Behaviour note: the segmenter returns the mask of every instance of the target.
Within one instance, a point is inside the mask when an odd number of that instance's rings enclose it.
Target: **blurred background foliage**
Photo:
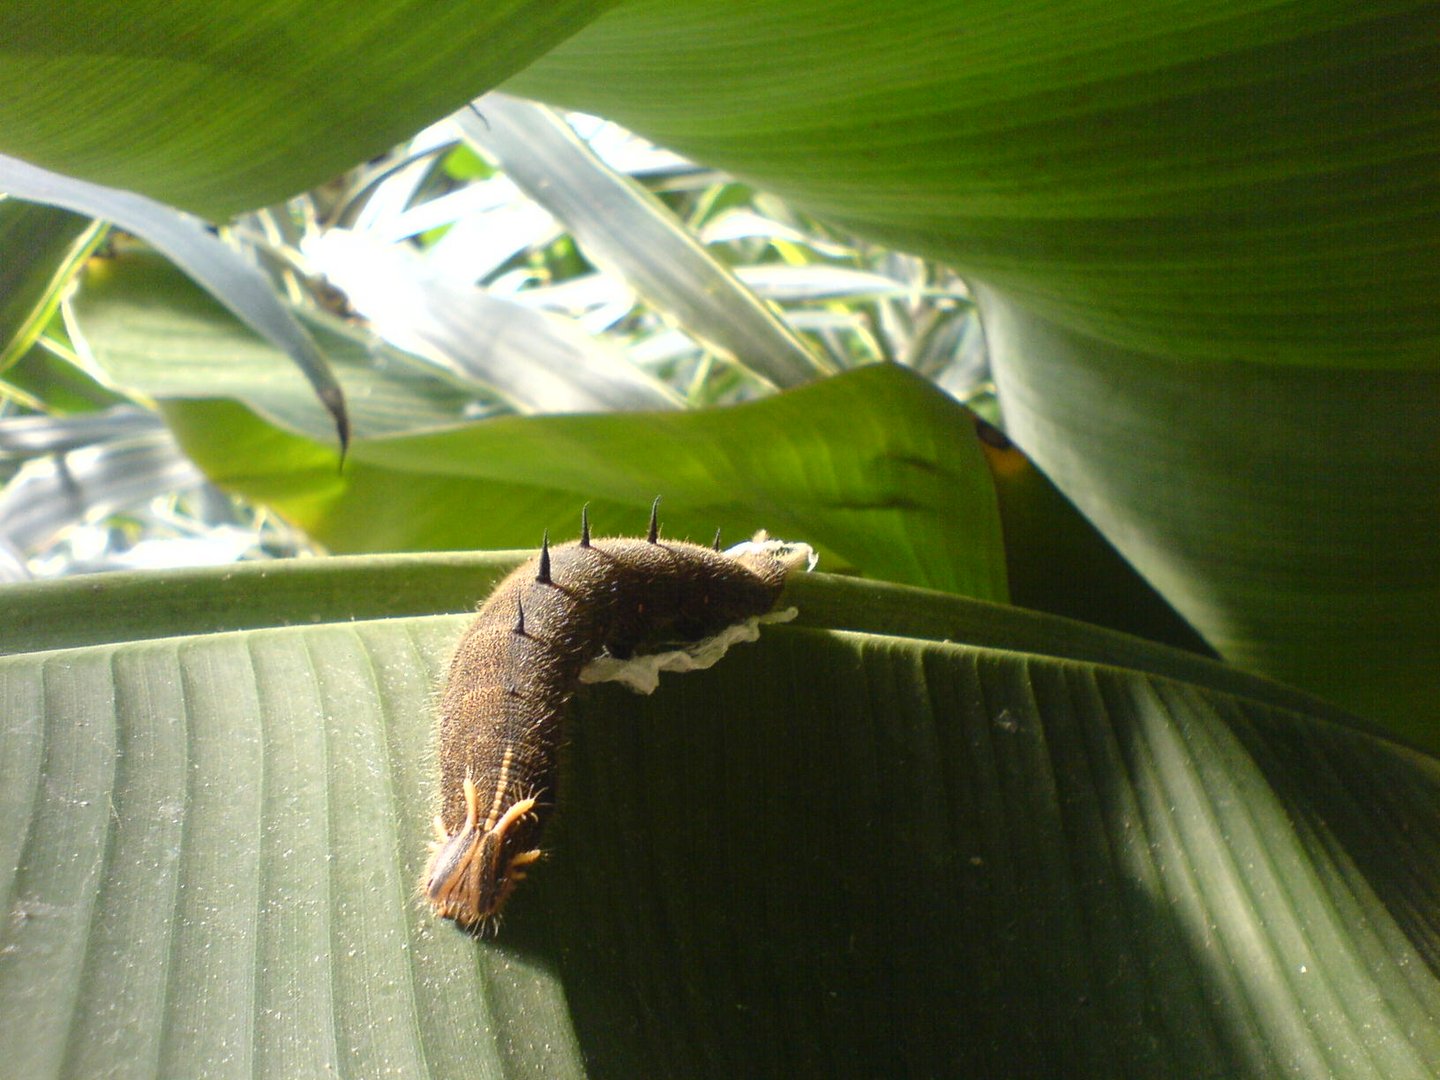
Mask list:
[[[274,289],[298,307],[350,389],[359,438],[419,432],[504,416],[703,407],[757,400],[788,384],[881,361],[902,363],[995,417],[982,334],[966,286],[951,270],[838,233],[754,188],[655,147],[611,124],[576,114],[566,121],[537,107],[507,102],[573,140],[566,182],[578,192],[579,214],[603,221],[600,194],[627,183],[646,194],[632,216],[728,290],[713,318],[721,323],[719,347],[704,337],[704,297],[690,302],[689,321],[647,303],[646,293],[675,266],[652,247],[638,253],[652,265],[595,266],[545,201],[552,188],[537,180],[539,202],[463,140],[457,124],[447,121],[315,190],[230,223],[225,238],[269,274]],[[194,516],[194,536],[250,518],[258,530],[249,553],[318,550],[323,537],[287,534],[261,504],[207,497],[176,500],[159,454],[146,461],[160,505],[136,497],[137,463],[106,469],[136,439],[164,440],[156,401],[234,396],[282,427],[334,445],[334,425],[282,354],[229,321],[221,308],[124,230],[105,235],[75,215],[12,200],[4,202],[18,250],[31,245],[18,231],[31,221],[50,226],[65,273],[50,281],[38,274],[56,264],[48,249],[33,249],[24,283],[49,285],[35,297],[15,296],[30,320],[14,329],[4,378],[6,458],[12,476],[31,463],[9,502],[50,500],[52,515],[6,531],[25,557],[8,562],[10,577],[134,565],[134,543],[173,540],[168,557],[180,563],[235,557],[234,545],[180,546],[177,517]],[[83,449],[97,476],[66,505],[62,486],[40,487],[58,452]],[[790,371],[743,363],[722,346],[744,347],[746,333],[781,345]],[[63,554],[81,537],[104,546],[70,566]],[[439,545],[419,528],[393,545],[418,551]],[[502,528],[501,544],[529,543],[529,531]],[[107,538],[66,527],[108,520]],[[122,500],[127,515],[105,517]],[[193,472],[186,487],[204,486]]]

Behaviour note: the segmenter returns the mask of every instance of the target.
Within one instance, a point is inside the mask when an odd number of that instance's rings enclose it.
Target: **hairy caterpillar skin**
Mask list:
[[[566,707],[588,663],[604,657],[622,660],[674,642],[697,643],[773,609],[789,572],[814,559],[809,547],[762,540],[724,552],[682,542],[659,539],[654,509],[647,539],[590,539],[587,519],[582,518],[582,539],[551,548],[547,540],[539,556],[515,570],[497,586],[461,639],[442,692],[439,713],[440,811],[435,820],[436,843],[422,886],[436,913],[483,937],[494,933],[499,910],[540,853],[539,837],[555,799],[558,756]]]

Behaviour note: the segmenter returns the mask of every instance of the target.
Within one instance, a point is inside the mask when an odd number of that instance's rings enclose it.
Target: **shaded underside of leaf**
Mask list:
[[[594,18],[608,5],[603,2],[526,3],[508,0],[478,9],[445,9],[423,2],[378,3],[335,11],[299,1],[258,6],[237,0],[202,7],[145,1],[118,5],[105,0],[78,0],[60,6],[8,5],[0,15],[0,94],[10,105],[0,126],[0,149],[62,172],[145,193],[221,221],[238,211],[278,201],[400,141],[428,122],[453,110]],[[124,150],[117,153],[116,132],[126,133]]]
[[[994,431],[982,431],[982,446],[995,479],[996,493],[1005,538],[1007,575],[1013,603],[1214,657],[1213,651],[1200,636],[1133,567],[1015,444]]]
[[[709,672],[667,680],[653,699],[598,687],[577,700],[551,855],[512,900],[498,944],[476,943],[422,913],[412,894],[426,851],[433,765],[427,702],[462,621],[448,617],[271,630],[9,657],[0,662],[0,834],[0,1047],[21,1076],[106,1071],[113,1075],[394,1074],[421,1076],[1050,1075],[1424,1077],[1440,1063],[1436,845],[1440,843],[1440,767],[1334,723],[1198,685],[1027,654],[813,630],[776,629]]]
[[[1273,5],[1252,2],[1096,5],[1069,3],[1029,9],[941,0],[880,10],[867,3],[752,3],[741,9],[647,0],[621,4],[511,80],[515,91],[603,114],[700,161],[732,170],[864,235],[942,259],[1045,317],[1110,342],[1165,356],[1358,367],[1433,364],[1440,314],[1430,299],[1438,282],[1436,132],[1440,119],[1440,16],[1429,3]]]
[[[1434,486],[1440,467],[1440,375],[1428,372],[1311,370],[1236,363],[1203,372],[1178,364],[1160,363],[1065,332],[1014,309],[1005,298],[986,293],[982,300],[997,378],[1014,435],[1079,506],[1228,661],[1303,687],[1389,725],[1400,735],[1433,747],[1440,736],[1440,545],[1440,501]]]
[[[291,2],[258,8],[233,1],[202,12],[150,2],[118,9],[101,0],[58,8],[11,8],[0,23],[0,87],[12,107],[0,123],[0,146],[35,161],[225,217],[315,184],[440,117],[508,75],[516,91],[600,113],[709,164],[727,167],[870,236],[945,259],[1051,319],[1109,342],[1161,355],[1358,367],[1430,364],[1440,334],[1434,253],[1440,15],[1424,0],[1361,4],[1331,0],[1304,7],[1239,1],[1093,5],[1077,1],[1033,9],[938,0],[881,10],[862,2],[756,2],[728,9],[697,1],[489,5],[482,14],[372,4],[349,12],[340,33],[328,13]],[[94,83],[96,27],[114,27],[104,80]]]

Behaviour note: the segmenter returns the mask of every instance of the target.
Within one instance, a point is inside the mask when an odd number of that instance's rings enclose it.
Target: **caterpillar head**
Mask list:
[[[487,829],[478,817],[478,795],[472,779],[465,778],[466,820],[457,832],[448,836],[438,818],[436,824],[437,840],[421,887],[437,915],[454,920],[461,927],[483,937],[492,934],[498,923],[499,913],[516,885],[524,878],[528,867],[542,856],[540,850],[529,845],[534,834],[536,801],[534,797],[517,800]]]
[[[816,552],[808,544],[774,539],[764,530],[760,530],[749,540],[728,549],[724,552],[768,580],[782,580],[796,572],[813,570],[818,560]]]

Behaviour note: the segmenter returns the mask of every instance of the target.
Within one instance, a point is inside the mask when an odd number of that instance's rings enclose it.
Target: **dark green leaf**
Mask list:
[[[136,191],[220,221],[242,210],[275,203],[395,144],[489,88],[612,6],[611,0],[565,0],[537,3],[502,0],[479,8],[404,1],[352,4],[342,12],[297,0],[255,5],[242,0],[221,0],[201,6],[154,0],[68,0],[54,5],[14,4],[0,9],[0,99],[8,104],[0,118],[0,150],[73,176]]]

